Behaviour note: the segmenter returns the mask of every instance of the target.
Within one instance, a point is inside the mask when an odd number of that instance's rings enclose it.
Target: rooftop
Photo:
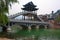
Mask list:
[[[39,9],[35,7],[37,6],[32,3],[34,2],[30,2],[28,3],[24,5],[23,4],[24,8],[22,8],[22,10],[29,11],[35,11]]]

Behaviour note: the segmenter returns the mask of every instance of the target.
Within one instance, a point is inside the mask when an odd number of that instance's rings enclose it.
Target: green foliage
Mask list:
[[[5,24],[9,22],[7,21],[9,21],[7,16],[3,14],[1,14],[0,17],[0,24],[4,25]]]
[[[57,22],[60,22],[60,17],[59,15],[56,19]]]
[[[0,26],[2,24],[6,24],[8,22],[8,18],[6,14],[7,13],[9,13],[9,4],[11,7],[11,3],[17,2],[17,0],[0,0]]]

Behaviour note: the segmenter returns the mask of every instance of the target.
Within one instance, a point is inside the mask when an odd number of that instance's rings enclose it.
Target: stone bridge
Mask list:
[[[45,22],[38,16],[36,15],[37,16],[33,16],[41,21],[35,20],[37,21],[33,20],[24,20],[14,19],[14,18],[19,16],[23,14],[21,11],[20,13],[18,13],[14,15],[8,16],[10,20],[9,25],[9,26],[18,25],[19,25],[21,29],[21,27],[24,28],[29,28],[27,29],[38,28],[36,29],[41,28],[50,28],[51,25],[49,24],[51,23]]]

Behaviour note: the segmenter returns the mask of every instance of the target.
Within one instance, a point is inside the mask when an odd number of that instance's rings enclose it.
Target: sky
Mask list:
[[[40,9],[37,11],[38,16],[39,15],[41,15],[42,13],[42,15],[46,14],[50,14],[52,10],[53,11],[56,12],[59,8],[60,10],[60,0],[17,0],[20,2],[18,3],[14,3],[12,4],[12,8],[9,8],[9,15],[12,15],[23,11],[20,9],[24,7],[22,6],[31,1],[36,5],[38,6],[36,7]]]

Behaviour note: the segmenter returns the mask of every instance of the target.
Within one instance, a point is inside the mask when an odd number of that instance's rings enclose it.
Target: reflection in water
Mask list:
[[[60,40],[60,30],[58,29],[43,29],[39,28],[41,29],[35,29],[37,28],[29,30],[28,28],[26,29],[20,29],[20,26],[15,26],[17,25],[13,26],[11,29],[13,30],[11,31],[15,30],[15,32],[13,32],[12,36],[11,34],[9,35],[17,40]]]
[[[36,37],[30,36],[32,37],[28,37],[18,38],[15,40],[60,40],[58,38],[46,37]]]
[[[59,40],[60,39],[60,35],[59,38],[57,34],[54,34],[55,30],[54,32],[50,30],[41,29],[39,30],[34,29],[29,31],[27,30],[20,30],[17,34],[21,37],[17,37],[16,40]],[[57,36],[56,37],[56,35],[57,35]]]

